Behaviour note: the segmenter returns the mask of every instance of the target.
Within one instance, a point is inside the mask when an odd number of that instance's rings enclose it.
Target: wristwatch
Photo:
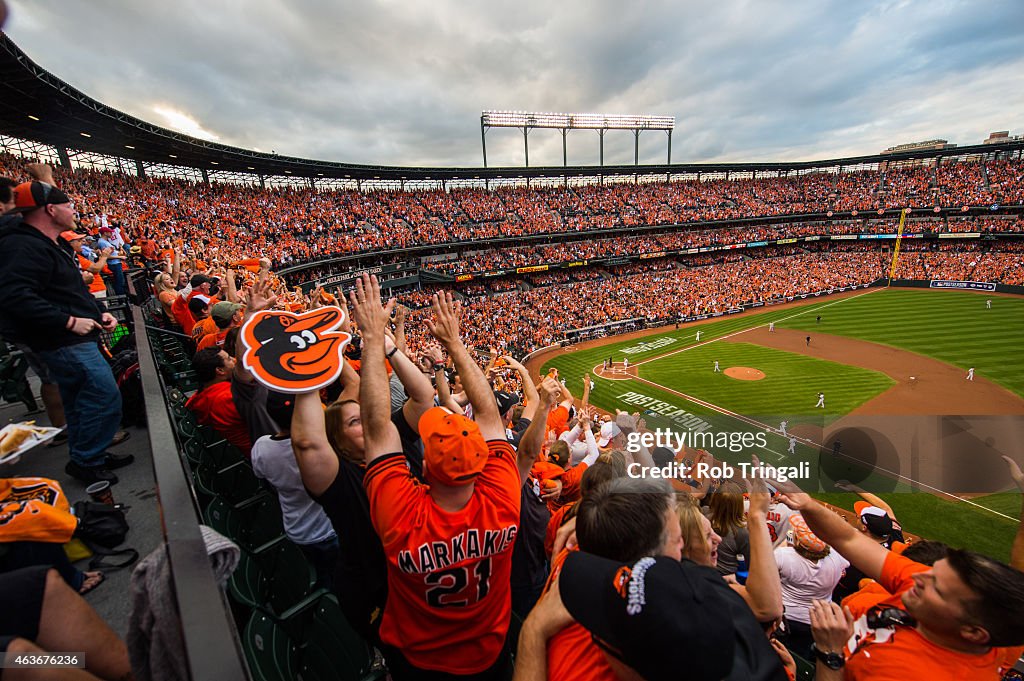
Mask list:
[[[812,643],[811,650],[815,657],[826,665],[830,670],[839,670],[843,668],[845,664],[845,658],[842,653],[830,652],[826,652],[819,649],[816,643]]]

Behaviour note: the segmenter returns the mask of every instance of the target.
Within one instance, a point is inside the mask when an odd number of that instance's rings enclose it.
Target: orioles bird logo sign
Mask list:
[[[275,391],[290,393],[310,392],[330,385],[341,375],[343,361],[342,352],[351,339],[351,334],[335,330],[345,322],[345,312],[340,308],[331,306],[300,313],[267,310],[256,313],[242,326],[241,337],[244,343],[243,366],[261,383]]]

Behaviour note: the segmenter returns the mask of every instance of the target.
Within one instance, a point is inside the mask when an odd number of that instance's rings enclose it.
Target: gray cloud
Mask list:
[[[153,107],[173,107],[228,144],[298,156],[363,163],[480,166],[479,114],[483,108],[674,115],[673,161],[776,160],[873,153],[897,143],[941,136],[962,144],[977,143],[993,129],[1020,130],[1024,99],[1024,4],[1014,0],[984,3],[917,1],[865,3],[805,0],[789,2],[725,0],[692,2],[583,0],[468,3],[453,0],[349,2],[323,0],[178,2],[89,0],[73,3],[13,0],[7,32],[36,62],[97,99],[151,122],[163,124]],[[487,140],[490,165],[522,165],[522,134],[512,130],[490,130]],[[562,164],[561,134],[543,130],[530,133],[531,165]],[[569,163],[597,163],[597,133],[579,130],[569,135]],[[634,138],[627,132],[609,132],[605,139],[606,163],[632,163]],[[648,131],[640,137],[640,162],[663,162],[666,135]]]

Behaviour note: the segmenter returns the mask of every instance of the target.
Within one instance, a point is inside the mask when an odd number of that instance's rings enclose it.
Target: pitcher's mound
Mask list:
[[[724,370],[725,375],[738,380],[753,381],[765,379],[765,373],[755,368],[743,367],[729,367]]]

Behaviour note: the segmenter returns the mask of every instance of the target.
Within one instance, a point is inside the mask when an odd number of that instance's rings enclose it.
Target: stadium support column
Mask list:
[[[523,129],[524,140],[525,162],[525,166],[529,167],[528,139],[529,130],[529,126],[524,126]]]
[[[604,165],[604,136],[607,131],[606,127],[598,130],[599,138],[600,167]]]
[[[563,167],[567,167],[567,135],[568,129],[563,127],[561,131],[563,139]]]
[[[62,147],[57,147],[58,156],[61,166],[70,171],[72,167],[69,155],[66,149]]]
[[[200,169],[203,182],[206,186],[210,184],[209,177],[207,169],[203,168]]]
[[[484,116],[482,114],[481,119],[481,137],[483,157],[483,167],[486,169],[487,165],[486,146]]]
[[[135,163],[137,175],[140,179],[146,179],[146,175],[144,165],[140,160],[136,160]]]
[[[671,147],[672,139],[672,130],[670,129],[666,131],[668,136],[667,153],[667,164],[671,166],[671,155],[672,145]]]
[[[637,166],[639,165],[638,158],[639,142],[639,138],[641,131],[639,128],[633,130],[634,135],[635,139],[634,154],[634,165]]]
[[[259,174],[258,177],[259,184],[261,189],[265,189],[265,182],[263,174]]]

